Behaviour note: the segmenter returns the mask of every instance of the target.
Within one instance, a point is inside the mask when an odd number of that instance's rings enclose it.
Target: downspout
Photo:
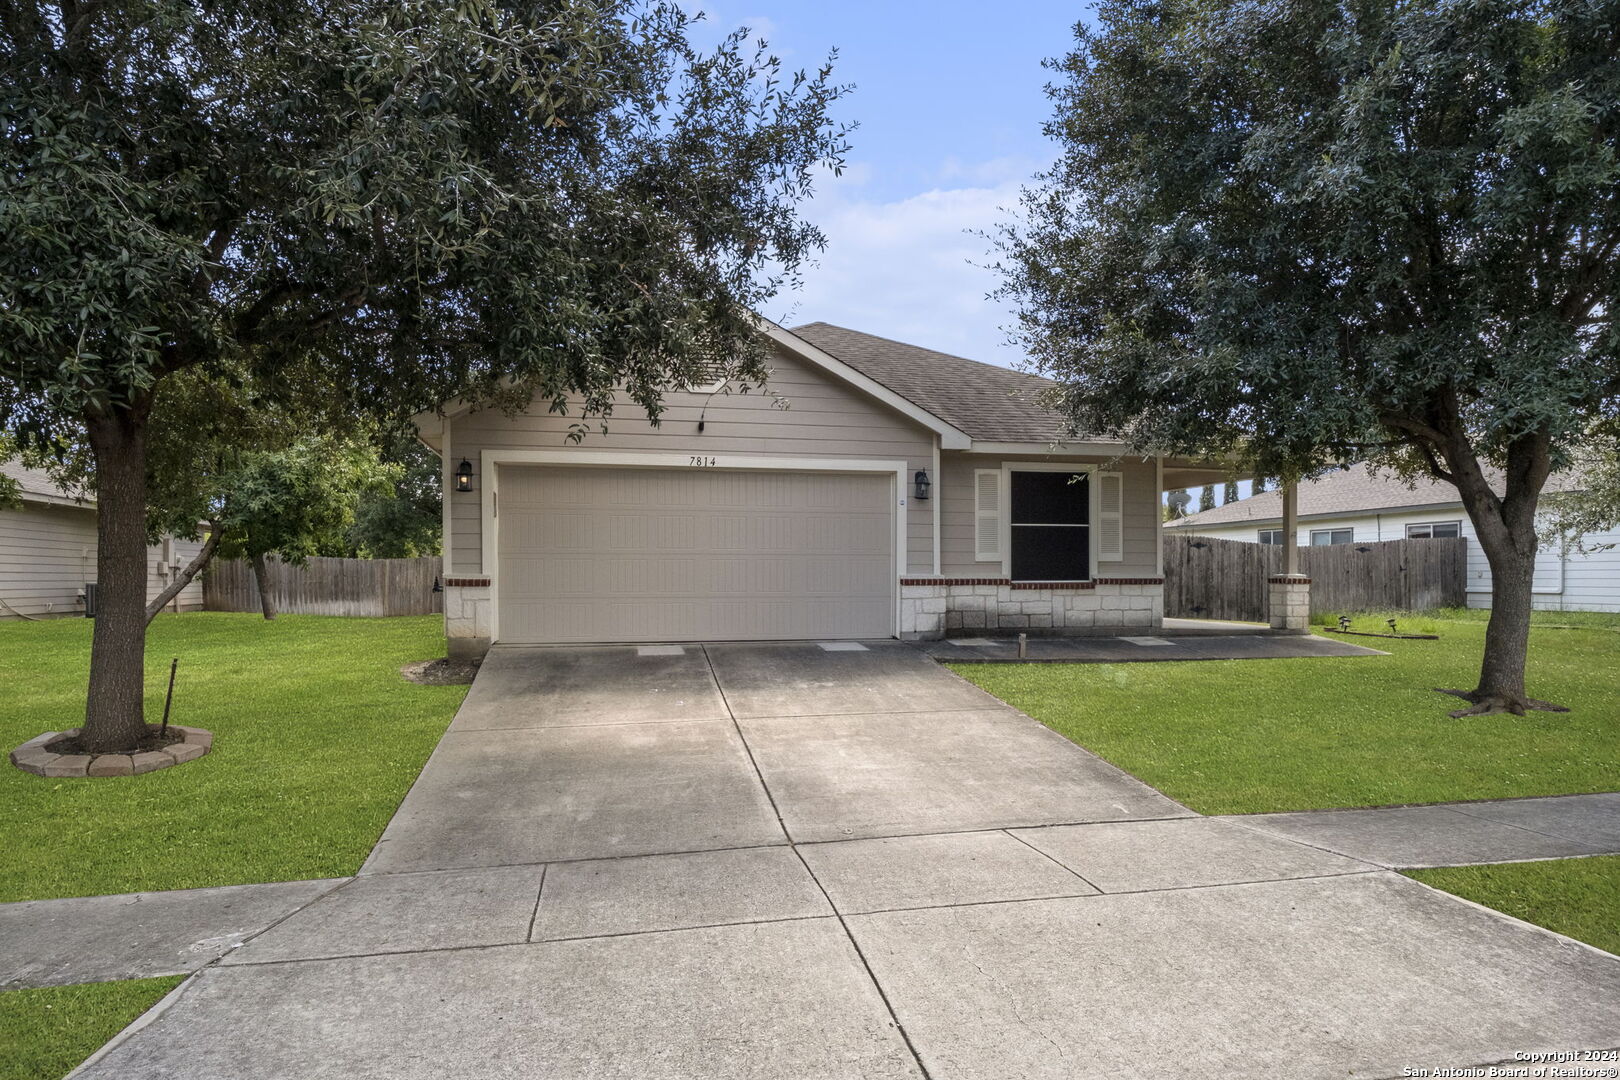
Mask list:
[[[1157,519],[1161,516],[1160,509],[1164,492],[1163,469],[1163,456],[1156,456],[1154,460],[1155,464],[1155,498],[1154,502],[1155,526],[1154,533],[1156,538],[1155,549],[1155,575],[1163,580],[1165,569],[1163,543],[1163,522]]]
[[[449,417],[441,416],[441,519],[441,575],[446,578],[453,573],[452,552],[452,533],[453,529],[452,500],[453,485],[452,481],[451,424]]]
[[[941,512],[940,505],[944,490],[941,468],[941,438],[936,432],[932,454],[933,467],[932,472],[935,488],[932,509],[932,551],[933,573],[935,577],[941,577]]]

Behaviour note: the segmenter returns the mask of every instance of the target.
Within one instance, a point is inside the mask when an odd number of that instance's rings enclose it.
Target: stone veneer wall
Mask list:
[[[1011,582],[1000,578],[905,578],[901,580],[901,637],[911,639],[932,638],[959,631],[1020,631],[1037,635],[1123,634],[1161,629],[1163,620],[1163,578],[1100,578],[1088,583]]]
[[[479,659],[488,651],[491,644],[491,591],[489,579],[448,577],[444,583],[444,614],[448,658],[455,660]]]
[[[1303,634],[1309,632],[1310,596],[1311,579],[1300,575],[1292,576],[1280,575],[1268,578],[1269,592],[1269,623],[1272,629],[1286,632]]]

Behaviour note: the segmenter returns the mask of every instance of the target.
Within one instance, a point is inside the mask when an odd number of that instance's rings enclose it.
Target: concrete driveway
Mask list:
[[[363,872],[190,979],[161,1010],[85,1066],[84,1077],[290,1078],[305,1077],[783,1078],[1394,1077],[1407,1068],[1476,1067],[1527,1053],[1620,1047],[1620,959],[1429,889],[1380,867],[1227,820],[1201,818],[896,642],[496,650]]]

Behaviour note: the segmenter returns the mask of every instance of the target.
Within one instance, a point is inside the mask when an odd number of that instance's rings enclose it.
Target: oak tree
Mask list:
[[[587,423],[607,413],[619,391],[657,416],[662,390],[705,374],[717,355],[757,380],[764,362],[751,311],[791,280],[822,236],[797,213],[818,167],[841,164],[846,142],[828,109],[843,92],[828,70],[794,74],[740,31],[707,50],[694,46],[678,4],[629,0],[342,0],[314,5],[261,0],[4,1],[0,8],[0,429],[29,447],[87,446],[94,460],[100,596],[82,741],[91,752],[129,748],[142,732],[148,426],[177,374],[242,372],[267,393],[313,380],[328,388],[339,411],[396,417],[456,395],[518,407],[534,397]]]
[[[1078,431],[1119,431],[1151,452],[1230,456],[1257,474],[1296,479],[1356,459],[1455,485],[1492,570],[1492,612],[1477,686],[1457,692],[1475,713],[1541,707],[1524,687],[1538,501],[1550,473],[1567,463],[1591,426],[1616,414],[1620,386],[1620,2],[1603,0],[1105,0],[1056,69],[1049,132],[1061,146],[1059,161],[1024,193],[1021,218],[999,236],[1005,295],[1019,307],[1021,337],[1036,365],[1061,383],[1054,400]]]

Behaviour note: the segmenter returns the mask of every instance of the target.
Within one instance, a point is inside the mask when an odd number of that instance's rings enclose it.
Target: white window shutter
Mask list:
[[[1001,498],[1001,474],[999,470],[975,470],[974,478],[975,506],[975,556],[977,561],[999,561],[1001,557],[1000,546]]]
[[[1097,476],[1099,495],[1099,516],[1097,532],[1097,557],[1099,561],[1119,561],[1123,559],[1123,476],[1117,472],[1099,472]]]

